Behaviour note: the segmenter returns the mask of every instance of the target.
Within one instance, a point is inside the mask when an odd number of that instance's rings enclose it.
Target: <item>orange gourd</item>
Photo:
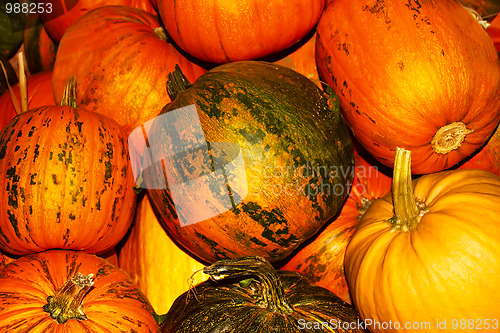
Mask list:
[[[60,42],[62,37],[69,27],[80,17],[93,9],[110,5],[125,6],[139,8],[148,12],[157,15],[149,0],[77,0],[63,1],[49,0],[44,3],[44,8],[48,8],[48,5],[51,4],[52,11],[44,10],[41,14],[43,22],[44,28],[50,36],[56,43]]]
[[[498,332],[499,308],[497,286],[500,281],[500,267],[497,262],[500,257],[500,177],[484,170],[452,170],[421,176],[412,183],[410,165],[410,151],[397,148],[396,153],[393,181],[392,194],[374,201],[361,219],[345,254],[345,270],[353,301],[360,312],[362,319],[380,323],[393,323],[391,330],[387,324],[369,327],[372,332],[442,332],[437,323],[446,321],[448,330],[464,331],[473,326],[486,332]],[[424,328],[410,330],[406,323],[431,323]]]
[[[205,1],[181,0],[158,0],[158,10],[168,33],[179,46],[190,54],[202,60],[213,63],[224,63],[242,60],[251,60],[277,53],[291,46],[302,38],[314,28],[324,8],[324,0],[296,0],[282,1],[248,0],[244,1],[218,0],[209,2]]]
[[[204,73],[204,69],[189,60],[179,52],[173,44],[169,42],[160,22],[157,17],[143,10],[136,8],[121,6],[104,6],[85,14],[71,26],[60,42],[53,72],[53,85],[56,101],[60,101],[64,85],[72,76],[76,76],[78,81],[78,105],[110,117],[123,126],[128,133],[146,121],[158,115],[163,107],[171,101],[166,90],[167,74],[173,71],[177,63],[191,82]]]
[[[147,299],[130,280],[127,274],[97,256],[75,251],[53,250],[22,257],[6,266],[0,274],[0,331],[15,333],[27,332],[34,333],[60,333],[121,332],[156,333],[158,328],[153,309]]]
[[[71,106],[72,94],[68,93],[62,105],[49,105],[31,109],[16,116],[0,133],[0,186],[5,192],[0,198],[0,249],[14,255],[20,255],[52,249],[66,249],[83,250],[90,253],[103,253],[114,247],[126,233],[133,219],[137,196],[134,191],[134,179],[129,158],[126,134],[121,126],[111,119],[100,114]]]
[[[393,163],[394,149],[399,146],[412,151],[413,164],[412,169],[415,174],[424,174],[450,168],[480,148],[492,134],[500,120],[500,63],[491,39],[470,13],[458,3],[452,0],[418,2],[362,0],[340,0],[329,3],[317,27],[317,57],[320,76],[337,92],[344,115],[354,135],[368,151],[382,163],[390,167]]]

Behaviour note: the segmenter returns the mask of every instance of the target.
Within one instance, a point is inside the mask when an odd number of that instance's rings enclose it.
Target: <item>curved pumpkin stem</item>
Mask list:
[[[71,319],[86,320],[87,318],[83,310],[83,306],[82,302],[84,297],[93,285],[93,274],[85,275],[78,273],[69,280],[57,291],[56,295],[47,297],[47,304],[43,306],[43,310],[49,313],[52,318],[56,320],[59,324],[63,324]]]
[[[262,305],[266,307],[271,312],[278,312],[284,314],[289,314],[294,311],[286,300],[281,282],[274,267],[265,259],[257,256],[249,256],[236,259],[221,260],[203,269],[204,273],[209,275],[212,280],[217,281],[234,278],[247,278],[254,275],[261,286],[261,299]]]
[[[393,174],[392,193],[395,216],[394,215],[393,222],[396,228],[400,228],[405,231],[415,229],[423,214],[425,212],[419,208],[414,195],[411,172],[411,151],[397,147],[396,150]]]
[[[77,108],[77,83],[76,76],[72,76],[68,81],[64,88],[62,99],[60,105],[69,106],[75,108]]]

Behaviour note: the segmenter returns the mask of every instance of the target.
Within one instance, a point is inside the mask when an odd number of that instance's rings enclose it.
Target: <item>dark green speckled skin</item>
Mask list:
[[[218,66],[202,76],[188,89],[179,93],[176,99],[164,108],[164,112],[195,104],[207,141],[234,143],[240,147],[246,170],[249,192],[262,194],[261,189],[287,185],[310,189],[319,188],[322,184],[331,188],[337,184],[343,191],[321,191],[316,195],[307,196],[302,194],[292,196],[281,193],[248,196],[231,210],[213,218],[187,226],[181,226],[168,190],[148,190],[148,194],[159,219],[175,240],[198,257],[207,262],[248,255],[259,255],[273,262],[283,259],[304,241],[313,235],[331,218],[339,211],[349,191],[353,176],[354,154],[350,135],[347,127],[340,115],[337,103],[329,103],[328,98],[312,81],[290,69],[270,63],[253,61],[241,61]],[[309,162],[313,165],[342,170],[334,175],[317,173],[305,178],[291,172],[275,178],[263,177],[264,173],[272,174],[278,170],[298,170]],[[158,138],[167,136],[160,129],[148,136]]]

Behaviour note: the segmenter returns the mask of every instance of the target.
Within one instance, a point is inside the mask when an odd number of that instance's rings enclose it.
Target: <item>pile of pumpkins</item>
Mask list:
[[[11,12],[2,25],[0,92],[0,188],[5,191],[0,198],[0,332],[345,332],[500,331],[500,308],[496,298],[500,274],[500,65],[500,3],[496,1],[398,1],[324,0],[258,1],[116,0],[110,1],[82,0],[62,7],[55,2],[40,3],[27,13],[21,2],[0,1],[5,12]]]

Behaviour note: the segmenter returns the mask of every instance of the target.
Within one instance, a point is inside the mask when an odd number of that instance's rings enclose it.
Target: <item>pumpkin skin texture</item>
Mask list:
[[[212,63],[218,64],[243,60],[253,60],[279,52],[291,46],[302,38],[314,28],[324,8],[324,0],[265,1],[259,0],[248,0],[236,2],[229,0],[219,0],[210,2],[186,0],[158,0],[158,11],[168,33],[182,49],[199,59]]]
[[[172,240],[162,227],[157,219],[146,194],[138,204],[131,230],[124,240],[119,252],[119,267],[129,274],[132,280],[148,298],[156,313],[163,314],[167,312],[177,297],[189,289],[189,283],[196,284],[205,281],[201,274],[193,274],[206,266],[192,257],[182,250]]]
[[[450,324],[473,319],[475,323],[486,323],[485,319],[498,318],[500,311],[496,288],[499,282],[500,232],[500,177],[483,170],[452,170],[421,176],[412,183],[408,151],[397,149],[392,194],[374,201],[361,219],[345,254],[345,270],[354,303],[363,319],[369,318],[381,322],[400,322],[400,329],[374,329],[373,332],[411,332],[404,329],[404,322],[420,323],[427,322],[432,324],[424,331],[441,332],[435,323],[446,321]],[[489,332],[498,331],[493,322],[489,329],[485,325],[481,329]]]
[[[409,4],[405,2],[353,1],[341,0],[332,2],[326,8],[317,28],[317,56],[320,75],[338,94],[343,113],[355,137],[380,162],[391,167],[394,161],[394,149],[398,146],[412,151],[413,161],[412,170],[416,175],[440,171],[452,167],[481,147],[491,135],[499,122],[500,112],[500,63],[490,38],[467,10],[453,0],[416,2]]]
[[[178,297],[165,319],[162,332],[168,333],[195,332],[247,332],[251,333],[278,332],[304,332],[306,324],[312,326],[324,323],[356,323],[359,318],[355,309],[327,290],[313,284],[298,272],[282,271],[275,271],[270,263],[259,257],[252,256],[230,260],[221,260],[205,268],[204,273],[209,275],[211,280],[198,285],[188,292]],[[323,328],[309,329],[305,332],[363,332],[357,329],[329,329],[324,325]],[[248,285],[246,278],[252,279]]]
[[[207,143],[220,142],[237,145],[241,154],[243,171],[226,174],[231,180],[229,190],[214,189],[210,181],[201,180],[195,192],[185,196],[173,205],[170,187],[165,190],[153,188],[147,181],[144,185],[158,218],[175,241],[206,263],[255,254],[273,262],[283,259],[304,241],[313,235],[340,210],[352,183],[354,168],[354,157],[352,143],[347,127],[341,118],[338,109],[330,108],[325,94],[311,81],[289,68],[265,62],[241,61],[218,66],[199,78],[191,87],[179,93],[173,102],[162,109],[163,116],[178,108],[194,105]],[[201,214],[224,202],[224,194],[230,190],[235,200],[210,218],[199,218],[196,223],[182,224],[182,218],[193,212],[185,209],[179,213],[177,206],[193,205],[203,200],[194,213]],[[150,139],[151,151],[172,151],[170,133],[153,123],[147,135]],[[205,159],[204,167],[211,163],[202,155],[194,151],[185,158],[186,163]],[[157,162],[150,173],[153,180],[164,176]],[[204,170],[192,163],[190,179],[202,174]],[[168,169],[170,179],[183,179],[182,171]],[[182,133],[186,124],[179,120],[176,130]],[[159,161],[162,156],[153,156],[152,161]],[[240,190],[246,186],[248,191]]]
[[[90,110],[101,113],[115,120],[124,127],[127,133],[158,114],[165,105],[171,101],[166,91],[167,76],[177,63],[188,78],[193,81],[206,71],[180,54],[174,46],[168,42],[158,18],[140,9],[121,6],[108,6],[98,8],[82,16],[66,33],[60,43],[54,67],[53,85],[56,102],[61,99],[64,85],[73,76],[77,77],[78,85],[77,89],[78,105]],[[107,31],[103,36],[102,31]]]
[[[55,105],[52,87],[52,72],[42,72],[31,75],[27,79],[27,86],[28,108],[31,109],[48,105]],[[0,129],[3,129],[17,114],[10,96],[9,92],[6,92],[0,96]],[[12,88],[18,102],[20,103],[20,94],[19,85],[17,82]]]
[[[74,251],[53,250],[19,258],[0,271],[0,331],[18,333],[25,332],[42,333],[134,332],[157,332],[158,326],[153,316],[153,310],[147,299],[130,280],[127,274],[97,256]],[[56,295],[57,291],[78,272],[85,275],[93,274],[93,285],[86,294],[82,288],[83,299],[81,303],[87,320],[70,319],[64,323],[59,323],[48,314],[43,308],[48,302],[47,297]]]
[[[300,272],[317,285],[329,290],[345,301],[351,303],[349,290],[344,271],[344,256],[347,245],[350,241],[357,225],[366,210],[374,200],[383,197],[391,191],[391,178],[380,171],[377,166],[369,163],[355,151],[355,174],[350,193],[338,217],[331,221],[325,229],[306,246],[293,256],[281,269]]]
[[[40,14],[43,21],[44,28],[56,44],[60,43],[62,37],[69,27],[80,17],[93,9],[109,5],[124,6],[138,8],[146,11],[152,14],[157,15],[149,0],[89,0],[65,1],[66,9],[61,8],[61,1],[49,0],[44,4],[51,3],[54,10],[50,13],[46,12]]]
[[[117,244],[126,233],[132,221],[137,197],[133,189],[134,179],[129,159],[126,135],[121,127],[113,120],[96,113],[63,105],[34,108],[15,117],[0,133],[0,187],[8,191],[0,197],[0,248],[15,255],[22,255],[56,248],[81,250],[91,253],[100,253],[109,250]]]

